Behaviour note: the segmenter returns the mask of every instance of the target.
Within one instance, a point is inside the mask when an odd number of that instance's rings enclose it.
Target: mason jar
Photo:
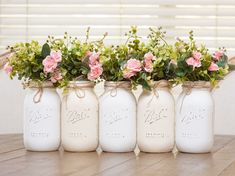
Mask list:
[[[32,83],[29,84],[27,92],[24,101],[24,127],[23,129],[24,133],[23,138],[24,136],[24,145],[27,150],[36,151],[50,151],[57,150],[60,145],[60,105],[61,103],[60,98],[56,91],[56,90],[50,82],[46,82],[42,84]]]
[[[136,145],[136,100],[131,90],[131,83],[127,81],[123,81],[117,82],[105,81],[105,91],[99,99],[99,106],[100,104],[99,115],[100,119],[99,124],[99,137],[101,149],[108,152],[130,152],[134,150]]]
[[[147,152],[169,152],[173,150],[174,144],[174,127],[175,107],[174,98],[170,91],[170,86],[167,80],[161,80],[159,81],[155,81],[152,87],[152,91],[144,90],[143,91],[140,96],[138,101],[137,116],[137,140],[138,146],[140,151]]]
[[[62,147],[67,151],[80,152],[95,151],[98,145],[98,100],[94,91],[94,83],[89,81],[78,81],[76,82],[70,82],[68,89],[68,93],[63,97],[62,104],[62,120],[61,124],[62,140]]]
[[[214,138],[213,128],[214,108],[214,102],[211,93],[211,86],[209,82],[201,81],[194,82],[185,82],[183,85],[183,90],[178,99],[176,106],[176,144],[179,151],[191,153],[203,153],[210,152],[213,146]]]

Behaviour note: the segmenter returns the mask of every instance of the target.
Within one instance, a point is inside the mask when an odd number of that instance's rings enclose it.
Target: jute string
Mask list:
[[[203,81],[197,81],[193,82],[189,81],[187,82],[185,82],[182,86],[184,93],[180,107],[180,113],[181,113],[183,106],[184,101],[186,97],[187,96],[191,94],[193,88],[201,89],[204,88],[209,89],[210,93],[211,92],[213,88],[209,82]]]
[[[149,104],[153,101],[154,97],[157,99],[159,98],[159,95],[158,90],[165,89],[169,89],[170,87],[168,81],[164,80],[160,80],[160,81],[155,82],[152,87],[152,89],[153,95],[148,103]]]
[[[34,96],[33,98],[33,102],[37,104],[38,103],[40,102],[42,97],[44,88],[54,88],[52,83],[48,82],[40,83],[35,82],[31,82],[27,84],[23,84],[24,88],[33,88],[37,89],[37,91]]]
[[[86,94],[85,95],[85,90],[83,89],[90,88],[94,88],[94,83],[92,82],[85,82],[83,83],[79,82],[81,83],[75,82],[71,82],[68,87],[69,89],[73,90],[75,94],[78,99],[85,98]],[[68,106],[68,95],[66,95],[66,110]]]
[[[106,81],[105,83],[105,87],[112,88],[108,91],[110,91],[110,95],[113,97],[115,97],[117,94],[117,90],[118,88],[122,88],[127,90],[131,90],[131,83],[127,81],[113,82]]]

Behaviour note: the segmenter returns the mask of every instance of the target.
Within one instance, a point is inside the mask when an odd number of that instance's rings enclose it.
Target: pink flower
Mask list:
[[[147,63],[147,65],[145,62],[144,70],[147,72],[151,73],[153,70],[153,66],[152,61],[151,63]]]
[[[217,52],[213,53],[213,56],[214,60],[219,61],[221,58],[223,54],[223,51],[215,51]]]
[[[141,62],[139,60],[135,59],[130,59],[126,62],[128,63],[124,66],[129,70],[134,72],[138,72],[141,71]]]
[[[3,68],[5,72],[9,75],[12,73],[13,69],[12,65],[11,67],[8,61],[4,66],[4,68]]]
[[[191,57],[187,59],[186,62],[187,64],[193,66],[193,70],[195,67],[201,67],[201,61],[199,60],[197,60],[192,57]]]
[[[124,66],[123,74],[124,78],[128,78],[128,79],[133,76],[135,76],[140,70],[141,72],[141,68],[142,66],[140,61],[136,59],[129,59],[125,65]]]
[[[51,78],[50,79],[52,83],[56,83],[58,81],[62,79],[62,76],[60,71],[59,70],[55,70],[55,72],[53,73]]]
[[[153,70],[153,65],[152,60],[155,60],[156,59],[150,51],[148,54],[147,52],[144,56],[144,70],[147,72],[152,72]]]
[[[99,54],[95,53],[92,53],[89,58],[89,64],[92,65],[96,65],[99,61]]]
[[[55,60],[55,62],[61,62],[62,60],[62,55],[60,51],[56,52],[55,51],[51,51],[50,56],[51,58]]]
[[[85,57],[89,57],[94,53],[88,50],[86,53]]]
[[[134,72],[126,69],[124,70],[123,71],[123,77],[127,79],[131,78],[131,77],[136,75],[136,72]]]
[[[151,52],[149,52],[145,54],[144,57],[145,62],[146,61],[150,61],[155,60],[155,58]]]
[[[42,64],[43,62],[44,70],[45,73],[50,73],[54,72],[54,71],[56,68],[58,64],[57,64],[56,60],[54,60],[51,56],[47,56],[43,61]]]
[[[211,71],[218,71],[219,69],[218,65],[213,62],[212,62],[209,67],[208,70]]]
[[[195,60],[199,61],[200,60],[202,56],[200,52],[193,52],[192,55]]]
[[[88,74],[88,79],[92,81],[96,79],[102,74],[103,70],[102,65],[99,63],[95,65],[89,65],[90,67],[90,72]]]

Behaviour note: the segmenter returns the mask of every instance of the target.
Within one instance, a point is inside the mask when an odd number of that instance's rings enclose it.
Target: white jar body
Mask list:
[[[29,88],[24,100],[24,145],[27,150],[36,151],[51,151],[59,149],[60,143],[60,98],[56,91],[56,89],[52,88],[43,88],[41,93],[41,97],[39,102],[35,103],[34,100],[35,94],[38,99],[40,95],[38,88]]]
[[[179,151],[191,153],[203,153],[210,152],[213,146],[214,138],[213,126],[214,110],[214,102],[209,89],[203,88],[192,88],[189,94],[184,91],[182,92],[177,101],[176,110],[176,144]]]
[[[137,141],[140,151],[147,152],[168,152],[173,150],[174,144],[174,124],[175,108],[174,99],[168,88],[164,89],[156,89],[151,91],[143,91],[139,99],[137,109],[138,113],[137,118]],[[155,90],[155,95],[154,93]]]
[[[69,89],[69,93],[63,98],[62,105],[62,121],[61,125],[62,131],[62,145],[64,149],[68,151],[80,152],[95,151],[98,145],[98,100],[92,88],[75,88],[73,89]]]
[[[136,100],[134,96],[131,91],[123,88],[107,88],[104,94],[100,97],[99,101],[100,107],[99,113],[100,117],[99,126],[99,135],[100,145],[103,151],[114,152],[130,152],[134,150],[136,145]],[[112,91],[117,92],[112,96]]]

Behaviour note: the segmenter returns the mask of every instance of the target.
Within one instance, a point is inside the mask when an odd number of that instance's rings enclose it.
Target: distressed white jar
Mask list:
[[[178,99],[176,107],[176,143],[178,150],[182,152],[195,153],[203,153],[210,152],[213,146],[214,138],[213,128],[214,108],[214,102],[211,93],[211,86],[209,82],[201,81],[195,82],[187,82],[183,84],[183,90]]]
[[[47,82],[40,85],[33,83],[30,84],[24,101],[24,129],[23,127],[24,135],[24,145],[27,150],[36,151],[50,151],[57,150],[60,145],[60,105],[61,103],[60,98],[52,84]]]
[[[170,91],[169,85],[168,81],[165,80],[155,81],[151,91],[145,90],[144,89],[138,100],[137,113],[137,140],[138,146],[140,151],[147,152],[169,152],[173,150],[174,144],[174,126],[175,108],[174,99]]]
[[[94,83],[89,81],[78,81],[76,82],[71,82],[68,89],[68,93],[63,97],[62,104],[62,121],[61,125],[62,137],[62,147],[67,151],[80,152],[95,151],[98,145],[98,100],[94,91]]]
[[[101,149],[108,152],[130,152],[134,150],[136,145],[136,100],[131,90],[131,86],[130,82],[124,81],[122,82],[105,82],[105,91],[99,99],[99,106],[100,104],[99,115],[100,119],[99,124],[99,137]]]

